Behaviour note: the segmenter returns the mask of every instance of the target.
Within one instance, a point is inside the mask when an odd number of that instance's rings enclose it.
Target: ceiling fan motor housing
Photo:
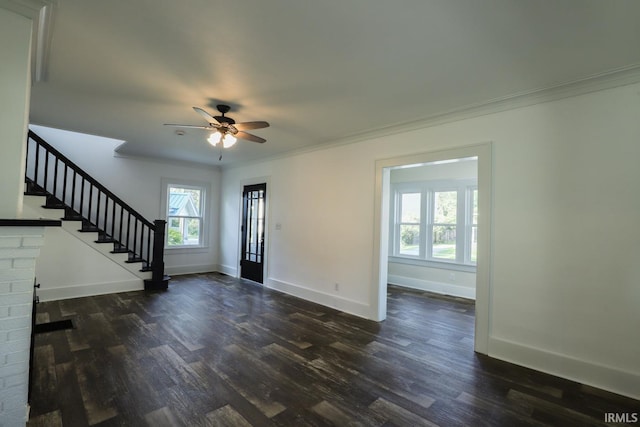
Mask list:
[[[231,125],[235,124],[235,120],[231,118],[225,116],[226,113],[230,111],[230,106],[222,104],[220,104],[216,106],[217,110],[223,115],[219,116],[215,116],[214,118],[220,123],[228,123],[226,124]]]

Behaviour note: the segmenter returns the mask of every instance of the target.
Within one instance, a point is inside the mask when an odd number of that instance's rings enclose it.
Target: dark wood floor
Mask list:
[[[72,318],[76,329],[37,334],[30,427],[77,426],[325,426],[458,426],[593,426],[604,425],[605,412],[639,412],[640,402],[477,355],[473,352],[474,305],[468,301],[389,287],[388,319],[381,323],[371,322],[222,275],[213,273],[175,277],[168,292],[153,294],[134,292],[38,304],[38,323]]]

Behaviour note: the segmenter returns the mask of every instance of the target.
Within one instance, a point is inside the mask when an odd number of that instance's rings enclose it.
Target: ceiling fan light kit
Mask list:
[[[207,122],[209,126],[201,126],[174,124],[165,124],[165,126],[170,126],[182,128],[195,128],[214,131],[206,140],[214,147],[220,144],[222,148],[230,148],[236,143],[237,139],[242,139],[263,144],[267,140],[247,132],[244,130],[265,128],[270,126],[268,122],[264,121],[258,121],[238,123],[233,119],[224,115],[231,110],[228,105],[221,104],[216,106],[221,115],[217,116],[213,116],[201,108],[197,107],[193,107],[194,111],[201,115]]]
[[[238,139],[229,133],[223,133],[218,130],[214,132],[209,136],[207,140],[211,145],[215,147],[220,143],[222,143],[223,148],[229,148],[235,144]]]

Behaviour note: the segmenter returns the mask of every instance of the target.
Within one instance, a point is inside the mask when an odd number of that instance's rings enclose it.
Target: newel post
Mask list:
[[[151,264],[152,278],[144,281],[145,290],[166,290],[168,287],[168,283],[171,277],[164,275],[164,247],[165,235],[166,221],[157,219],[153,221],[155,226],[153,244],[153,256]]]

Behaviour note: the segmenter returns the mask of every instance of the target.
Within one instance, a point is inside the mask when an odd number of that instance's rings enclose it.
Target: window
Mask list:
[[[418,183],[403,183],[394,185],[394,205],[391,214],[391,235],[393,240],[390,256],[409,259],[475,266],[477,258],[477,202],[478,192],[476,182],[468,180],[460,181],[449,180]]]
[[[399,230],[401,238],[400,241],[399,253],[403,255],[419,256],[420,231],[421,223],[421,193],[402,193],[400,196],[400,217]]]
[[[195,247],[203,245],[204,213],[204,203],[206,195],[205,187],[190,185],[168,183],[166,186],[166,217],[167,223],[166,246],[170,248],[181,247]]]

